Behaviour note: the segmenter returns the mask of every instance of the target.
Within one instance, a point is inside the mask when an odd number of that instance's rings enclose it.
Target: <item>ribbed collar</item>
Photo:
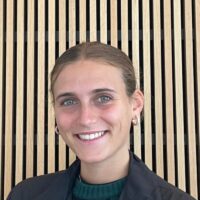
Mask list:
[[[73,196],[77,198],[78,199],[92,200],[113,199],[119,199],[119,197],[120,195],[126,180],[126,176],[125,178],[120,179],[113,182],[108,183],[104,184],[90,184],[83,181],[78,178],[76,180],[73,190]]]

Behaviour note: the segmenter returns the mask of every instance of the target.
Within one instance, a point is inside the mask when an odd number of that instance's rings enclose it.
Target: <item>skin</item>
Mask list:
[[[126,176],[128,172],[129,154],[129,132],[132,120],[139,115],[143,107],[143,96],[140,90],[136,90],[131,97],[128,97],[126,93],[126,89],[120,69],[113,67],[113,66],[98,62],[89,60],[81,60],[66,66],[60,73],[54,85],[53,92],[55,104],[54,105],[56,119],[60,134],[66,143],[75,153],[81,161],[81,177],[86,181],[90,183],[104,183],[113,181]],[[89,134],[100,131],[106,133],[99,138],[89,141],[84,141],[79,138],[78,134]]]

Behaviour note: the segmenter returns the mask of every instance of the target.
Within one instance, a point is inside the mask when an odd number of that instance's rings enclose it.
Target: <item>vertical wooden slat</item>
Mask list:
[[[154,88],[155,98],[155,122],[156,146],[156,172],[159,176],[163,177],[164,176],[163,155],[163,124],[162,119],[163,121],[162,106],[162,82],[161,78],[162,74],[161,69],[161,35],[160,10],[160,0],[155,0],[153,3],[153,27],[154,54],[154,78],[155,84]]]
[[[26,177],[32,177],[33,175],[33,169],[34,145],[34,0],[29,0],[31,1],[28,1],[28,20],[27,41],[27,129],[26,134],[27,132],[26,145]]]
[[[144,123],[145,133],[144,137],[145,147],[145,163],[150,167],[148,168],[152,168],[152,131],[151,120],[152,122],[151,115],[151,75],[150,64],[150,21],[149,16],[150,18],[149,4],[149,0],[144,0],[143,2],[142,0],[143,24],[143,60],[144,76],[143,74],[144,80],[144,97],[145,101],[144,110]]]
[[[100,41],[104,43],[107,43],[107,0],[101,0],[100,3]]]
[[[45,148],[44,150],[45,140],[45,131],[44,133],[45,127],[45,123],[44,125],[45,117],[45,67],[45,2],[44,0],[40,0],[39,2],[38,0],[38,52],[37,50],[38,58],[38,75],[37,79],[38,83],[38,93],[37,114],[37,175],[41,175],[44,174],[44,154]]]
[[[137,87],[140,88],[140,70],[139,51],[139,12],[139,1],[137,0],[133,0],[132,3],[132,60],[136,75],[137,79]],[[141,158],[141,124],[139,123],[138,125],[134,127],[134,152],[137,156]]]
[[[196,198],[197,198],[197,169],[196,150],[196,138],[195,132],[196,134],[195,125],[195,115],[194,94],[194,85],[193,54],[193,47],[192,16],[192,2],[190,1],[185,1],[184,7],[185,29],[185,40],[186,70],[187,92],[187,112],[188,134],[188,138],[189,160],[189,172],[190,194]]]
[[[90,41],[96,41],[97,39],[97,23],[96,8],[96,0],[92,0],[91,2],[90,0]]]
[[[50,74],[55,63],[55,0],[49,0],[48,9],[48,68],[49,75],[48,87],[50,92],[50,75]],[[48,173],[56,171],[55,170],[55,126],[54,122],[55,120],[54,116],[54,112],[52,104],[52,100],[51,93],[49,92],[48,95]]]
[[[17,89],[16,110],[16,117],[17,115],[16,122],[16,155],[15,155],[17,159],[16,160],[15,182],[15,184],[16,184],[22,180],[23,172],[23,107],[24,101],[23,103],[24,89],[24,83],[23,79],[24,73],[24,26],[24,2],[23,0],[19,0],[17,3],[17,54]]]
[[[66,1],[64,0],[60,0],[59,3],[59,55],[61,55],[66,49],[66,8]],[[66,167],[66,145],[62,138],[60,136],[59,139],[59,170],[64,170]]]
[[[75,1],[69,1],[69,47],[74,46],[76,43],[76,21],[75,8],[76,4],[75,6]],[[76,158],[76,157],[72,150],[70,148],[69,150],[69,166]]]
[[[0,180],[2,180],[2,169],[3,161],[2,156],[3,140],[2,141],[3,134],[3,129],[2,131],[3,125],[3,116],[2,116],[3,114],[2,109],[3,109],[2,105],[3,101],[3,69],[3,25],[4,17],[3,1],[0,1],[0,112],[1,110],[0,115]],[[2,195],[2,189],[3,183],[4,182],[0,181],[0,198]]]
[[[195,46],[196,64],[196,73],[195,71],[197,78],[197,89],[198,107],[198,131],[197,135],[198,145],[198,153],[197,155],[199,156],[198,163],[199,170],[200,166],[200,25],[199,27],[200,21],[200,1],[198,0],[196,0],[195,3],[195,40],[196,44]],[[198,181],[200,181],[200,171],[199,174]],[[200,191],[199,192],[198,193],[200,198]],[[199,191],[200,189],[200,187],[199,186]],[[198,184],[200,185],[200,183]]]
[[[76,9],[75,5],[76,7],[75,1],[69,1],[69,47],[74,46],[76,43],[76,10],[74,9]]]
[[[7,13],[6,17],[7,21],[6,30],[6,87],[6,100],[5,111],[6,115],[5,120],[5,133],[6,131],[5,138],[5,159],[4,184],[5,182],[4,189],[4,196],[6,197],[11,188],[11,182],[12,162],[12,141],[13,143],[12,133],[13,129],[12,124],[13,104],[13,75],[13,1],[11,1],[13,0],[7,1]]]
[[[197,136],[198,150],[198,158],[200,158],[200,25],[199,27],[200,21],[200,1],[198,0],[196,0],[195,3],[195,40],[196,44],[195,48],[196,62],[196,71],[195,71],[197,79],[197,95],[198,108],[197,112],[198,122],[197,120],[198,126],[198,132]],[[198,165],[200,168],[200,159],[198,159]],[[200,178],[199,176],[199,180],[200,182]],[[199,190],[199,194],[200,196],[200,192]],[[199,189],[200,191],[200,186]]]
[[[118,47],[118,30],[117,25],[118,27],[117,14],[117,0],[110,0],[110,15],[111,31],[111,45],[115,47]]]
[[[129,54],[128,49],[128,1],[126,0],[121,0],[121,35],[122,47],[122,51],[126,53],[127,55]]]
[[[79,23],[80,31],[80,43],[86,41],[86,0],[82,0],[80,1],[79,2],[79,11],[80,15],[78,16],[80,16],[79,20],[80,24]]]
[[[5,116],[6,114],[5,121],[5,158],[4,185],[4,196],[6,197],[8,194],[11,188],[12,170],[12,144],[13,140],[12,136],[13,126],[12,122],[13,122],[12,116],[13,114],[13,46],[14,48],[13,41],[13,28],[14,24],[13,15],[13,10],[14,6],[13,4],[13,0],[8,0],[7,2],[6,17],[7,21],[6,28],[6,87],[6,95]]]
[[[175,185],[175,167],[174,146],[174,118],[172,112],[173,114],[173,96],[172,75],[172,48],[171,17],[171,0],[167,0],[163,2],[164,4],[164,9],[163,7],[164,13],[164,50],[165,80],[165,88],[166,116],[166,130],[167,150],[167,176],[168,182]]]
[[[182,47],[181,42],[182,38],[181,33],[181,8],[180,1],[173,1],[173,5],[174,25],[174,51],[175,67],[174,65],[175,71],[175,84],[176,90],[175,94],[176,98],[176,124],[177,144],[177,157],[178,181],[178,187],[185,191],[185,164],[184,143],[184,131],[183,120],[184,122],[183,115],[183,93],[182,66]]]

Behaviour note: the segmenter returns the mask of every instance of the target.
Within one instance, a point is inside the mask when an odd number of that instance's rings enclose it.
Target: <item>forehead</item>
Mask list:
[[[78,88],[91,87],[98,87],[115,86],[120,86],[125,89],[125,85],[123,80],[122,78],[122,74],[120,69],[111,65],[100,62],[93,61],[89,60],[81,60],[63,67],[63,68],[59,74],[55,82],[54,88],[54,92],[63,88],[67,89]]]

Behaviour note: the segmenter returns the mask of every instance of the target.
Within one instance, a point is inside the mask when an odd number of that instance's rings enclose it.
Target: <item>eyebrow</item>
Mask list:
[[[100,88],[92,90],[91,94],[92,93],[93,93],[96,94],[94,93],[108,92],[116,93],[116,91],[112,89],[106,88]],[[56,101],[57,100],[60,98],[70,96],[68,97],[72,96],[70,97],[75,96],[75,93],[71,92],[65,92],[63,93],[62,93],[56,97]]]

